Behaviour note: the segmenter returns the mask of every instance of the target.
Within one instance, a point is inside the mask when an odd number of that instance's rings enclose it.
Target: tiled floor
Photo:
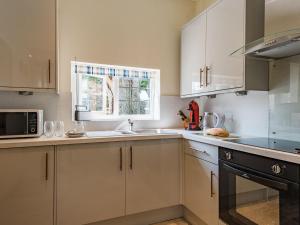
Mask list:
[[[160,223],[156,224],[152,224],[155,225],[189,225],[187,222],[182,219],[175,219],[177,220],[173,220]]]

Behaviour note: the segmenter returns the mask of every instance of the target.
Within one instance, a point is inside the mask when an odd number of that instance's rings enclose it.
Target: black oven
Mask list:
[[[300,175],[299,171],[300,165],[273,159],[223,148],[219,149],[219,189],[220,193],[219,204],[219,211],[220,219],[230,225],[300,225],[300,210],[299,183]]]

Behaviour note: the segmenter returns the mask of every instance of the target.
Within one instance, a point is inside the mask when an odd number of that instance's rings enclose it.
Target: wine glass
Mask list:
[[[84,133],[85,131],[85,126],[83,121],[76,121],[74,122],[75,128],[74,130],[77,132],[75,133]]]
[[[54,122],[52,121],[45,121],[44,126],[44,135],[48,138],[53,137],[54,133]]]
[[[64,133],[64,122],[62,121],[55,121],[54,124],[54,130],[55,130],[54,132],[56,137],[63,137]]]

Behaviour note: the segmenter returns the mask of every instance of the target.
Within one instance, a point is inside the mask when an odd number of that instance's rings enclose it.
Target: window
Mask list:
[[[75,120],[88,120],[92,121],[103,120],[119,120],[131,118],[137,120],[157,120],[160,116],[160,70],[139,68],[116,66],[105,65],[77,62],[71,62],[72,72],[72,87],[75,116]]]

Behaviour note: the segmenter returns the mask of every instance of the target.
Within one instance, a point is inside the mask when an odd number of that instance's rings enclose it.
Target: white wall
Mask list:
[[[280,32],[292,29],[300,28],[300,1],[298,0],[266,0],[266,29],[265,31],[266,35]]]
[[[197,0],[195,1],[196,3],[196,13],[199,13],[203,11],[207,8],[212,4],[216,2],[218,0]]]
[[[106,64],[161,69],[161,94],[168,96],[179,96],[180,50],[180,43],[181,27],[190,19],[194,16],[195,3],[190,0],[77,0],[59,0],[59,22],[60,74],[64,78],[60,79],[62,84],[61,91],[69,91],[70,61],[76,57],[78,61]]]

